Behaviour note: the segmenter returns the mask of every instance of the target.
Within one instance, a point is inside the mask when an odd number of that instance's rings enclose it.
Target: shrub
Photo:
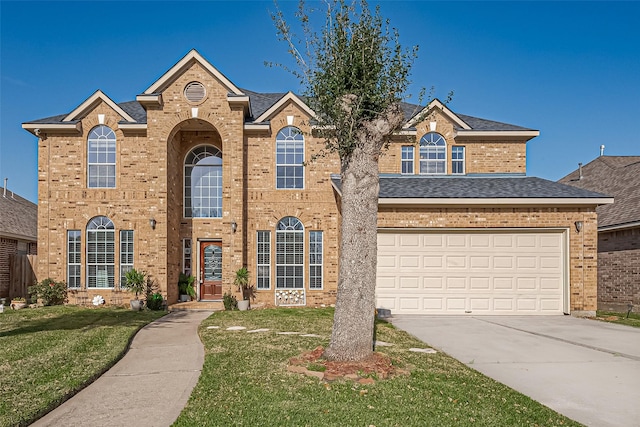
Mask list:
[[[152,294],[148,297],[146,302],[147,306],[150,310],[161,310],[163,307],[163,297],[159,292],[158,294],[157,292]]]
[[[236,297],[232,294],[228,292],[226,292],[223,296],[223,304],[226,310],[228,311],[237,309],[237,301]]]
[[[57,282],[50,278],[47,278],[42,281],[28,288],[28,292],[32,301],[41,300],[45,306],[58,305],[64,304],[67,300],[67,287],[64,281]]]

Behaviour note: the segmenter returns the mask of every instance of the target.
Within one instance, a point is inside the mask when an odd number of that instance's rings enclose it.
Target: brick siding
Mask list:
[[[636,306],[635,311],[640,310],[640,228],[633,228],[624,230],[604,232],[600,232],[598,238],[598,308],[603,310],[626,311],[629,303]]]

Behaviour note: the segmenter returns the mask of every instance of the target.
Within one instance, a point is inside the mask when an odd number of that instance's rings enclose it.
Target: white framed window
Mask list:
[[[276,138],[276,189],[304,189],[304,137],[301,131],[297,128],[292,126],[288,126],[279,131]]]
[[[182,252],[183,256],[182,265],[182,272],[186,275],[192,275],[192,242],[190,238],[185,238],[182,242]]]
[[[88,137],[88,188],[115,188],[116,174],[116,137],[114,131],[110,128],[104,125],[99,125],[91,130]]]
[[[451,174],[465,174],[465,146],[452,146],[452,152],[451,156],[452,160],[452,169]]]
[[[121,230],[120,233],[120,287],[123,287],[125,284],[125,276],[127,272],[133,269],[134,265],[134,230]]]
[[[87,279],[87,288],[113,288],[115,280],[114,272],[115,268],[115,238],[114,223],[108,218],[101,215],[90,220],[87,227],[87,245],[86,249]]]
[[[276,289],[300,289],[304,288],[304,229],[302,224],[298,218],[292,217],[285,217],[278,222],[276,229]]]
[[[222,152],[214,146],[203,145],[194,148],[186,155],[184,169],[184,217],[189,218],[222,218]]]
[[[257,284],[257,289],[270,289],[271,287],[270,277],[271,273],[271,262],[270,258],[271,248],[271,232],[267,230],[259,230],[257,233],[257,272],[256,276]]]
[[[401,146],[401,174],[414,174],[414,153],[415,149],[414,146]]]
[[[446,142],[443,136],[435,132],[430,132],[423,136],[420,141],[420,174],[446,174]]]
[[[323,231],[310,231],[309,236],[309,289],[323,289]]]
[[[81,288],[81,230],[67,230],[67,284],[68,288]]]

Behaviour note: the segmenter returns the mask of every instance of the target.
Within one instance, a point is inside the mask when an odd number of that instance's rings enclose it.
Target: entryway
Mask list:
[[[199,300],[217,300],[222,299],[222,246],[221,242],[209,241],[200,241],[200,285]]]

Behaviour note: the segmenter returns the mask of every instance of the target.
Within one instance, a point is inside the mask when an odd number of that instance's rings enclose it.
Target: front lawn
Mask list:
[[[614,323],[621,324],[634,327],[640,327],[640,313],[634,312],[629,313],[628,319],[626,312],[622,313],[614,312],[601,311],[597,311],[597,315],[596,319],[599,320]]]
[[[442,353],[430,354],[409,352],[409,348],[426,348],[425,344],[384,322],[377,324],[377,340],[392,344],[377,350],[399,360],[398,364],[411,369],[411,374],[364,385],[347,380],[328,382],[286,371],[288,359],[320,346],[328,346],[333,314],[332,309],[278,309],[243,312],[216,312],[201,324],[200,333],[206,353],[203,371],[186,407],[176,422],[176,426],[223,426],[234,425],[257,426],[435,426],[574,426],[578,424],[511,389],[486,377]],[[231,326],[245,326],[246,330],[226,330]],[[246,332],[257,329],[270,329],[262,332]],[[295,332],[299,334],[278,334],[278,332]],[[322,337],[306,336],[302,334],[316,334]]]
[[[6,310],[0,317],[0,427],[26,425],[62,402],[70,395],[78,391],[100,375],[120,359],[136,331],[151,321],[163,316],[165,312],[134,312],[130,310],[105,308],[92,309],[67,306],[57,306],[14,311]]]

